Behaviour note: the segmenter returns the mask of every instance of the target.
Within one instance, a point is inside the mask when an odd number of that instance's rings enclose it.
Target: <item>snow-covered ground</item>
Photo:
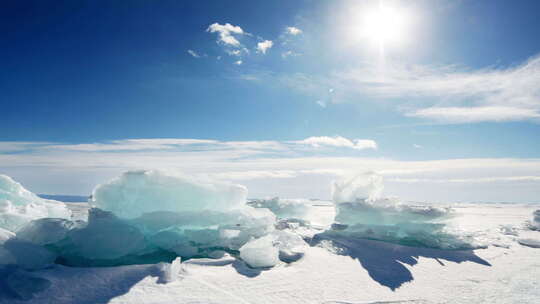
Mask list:
[[[457,214],[449,221],[455,226],[468,232],[482,236],[493,243],[484,249],[461,251],[408,247],[372,240],[326,236],[320,231],[301,259],[290,264],[282,263],[270,269],[261,270],[249,268],[243,261],[227,255],[219,259],[193,259],[183,262],[176,281],[166,283],[162,274],[155,265],[139,265],[93,268],[79,268],[56,265],[51,268],[36,271],[31,274],[49,281],[51,285],[26,302],[13,299],[4,299],[1,303],[217,303],[537,303],[540,299],[540,249],[522,245],[517,241],[521,239],[540,240],[540,232],[528,229],[527,223],[539,205],[489,204],[459,204],[452,206]],[[330,206],[315,206],[320,212],[320,219],[333,216]],[[70,208],[77,213],[85,212],[84,204],[69,204]]]
[[[0,303],[343,303],[540,303],[540,204],[466,204],[432,205],[425,203],[404,203],[395,198],[382,197],[382,178],[372,173],[361,174],[350,179],[334,182],[331,201],[274,198],[247,201],[247,188],[238,185],[202,180],[155,171],[132,171],[97,187],[88,203],[66,203],[40,198],[9,177],[0,175]]]

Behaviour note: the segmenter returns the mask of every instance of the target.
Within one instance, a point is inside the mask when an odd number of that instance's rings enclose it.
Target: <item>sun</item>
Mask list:
[[[361,29],[363,36],[380,47],[384,48],[387,45],[401,42],[405,37],[409,18],[405,10],[401,10],[397,7],[385,6],[381,1],[377,7],[367,11],[362,18],[362,25]]]

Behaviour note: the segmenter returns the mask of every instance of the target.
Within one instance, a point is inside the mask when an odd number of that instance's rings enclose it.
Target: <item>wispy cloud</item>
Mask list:
[[[292,51],[293,50],[288,50],[281,53],[282,58],[284,58],[300,56],[302,54]]]
[[[297,141],[296,143],[310,145],[314,147],[328,146],[333,147],[345,147],[354,149],[358,150],[369,149],[377,149],[377,145],[375,141],[367,139],[356,139],[352,140],[339,136],[332,137],[324,136],[318,137],[310,137],[305,139],[301,141]]]
[[[269,49],[273,46],[273,42],[270,40],[264,40],[264,41],[257,43],[257,51],[263,54],[266,54],[267,50]]]
[[[187,51],[192,57],[196,58],[200,58],[201,56],[196,52],[194,50],[188,49]]]
[[[508,176],[506,177],[491,177],[471,178],[449,179],[439,179],[399,178],[392,178],[387,180],[393,182],[406,183],[482,183],[505,182],[518,182],[522,181],[529,182],[540,182],[540,176]]]
[[[406,114],[408,116],[415,117],[428,118],[444,122],[457,123],[479,122],[486,121],[495,121],[499,122],[506,121],[517,121],[538,118],[540,118],[540,113],[534,109],[513,107],[495,106],[480,106],[478,107],[436,107],[420,109]]]
[[[336,88],[335,102],[355,100],[362,98],[393,100],[405,115],[446,122],[462,123],[467,122],[525,120],[537,120],[540,116],[540,56],[537,56],[520,65],[507,68],[494,67],[477,70],[473,70],[457,66],[437,66],[403,65],[393,62],[388,62],[384,65],[375,65],[367,64],[355,69],[337,71],[328,75],[314,76],[300,73],[280,76],[281,83],[310,95],[321,96],[327,88]]]
[[[329,183],[338,176],[372,170],[381,174],[389,181],[388,194],[398,194],[410,199],[431,197],[425,193],[439,189],[432,197],[439,199],[454,199],[478,193],[476,197],[484,199],[509,199],[517,195],[514,187],[507,187],[507,192],[502,192],[504,187],[478,189],[470,187],[465,191],[454,191],[449,195],[443,195],[451,185],[468,186],[501,182],[505,185],[520,185],[519,197],[521,201],[537,197],[540,167],[540,159],[459,159],[416,161],[405,161],[370,156],[376,144],[373,140],[353,140],[338,136],[332,137],[321,136],[295,141],[223,141],[200,139],[133,139],[85,144],[37,143],[27,142],[19,145],[12,142],[0,142],[4,149],[0,154],[0,172],[14,177],[27,185],[31,190],[39,192],[82,194],[88,193],[97,184],[126,170],[137,169],[158,169],[177,170],[189,174],[200,175],[227,180],[236,180],[248,186],[253,196],[277,195],[326,198],[329,194]],[[412,183],[425,190],[421,191],[407,186]]]

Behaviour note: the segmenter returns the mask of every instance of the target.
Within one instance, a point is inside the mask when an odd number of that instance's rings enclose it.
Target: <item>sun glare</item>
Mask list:
[[[405,11],[395,7],[386,6],[380,3],[379,6],[368,12],[362,18],[363,22],[362,31],[364,36],[380,47],[384,48],[388,44],[398,43],[403,40],[408,22],[408,17]]]

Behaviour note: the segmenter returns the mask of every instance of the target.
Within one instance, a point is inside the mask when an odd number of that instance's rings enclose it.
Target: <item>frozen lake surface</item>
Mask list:
[[[250,268],[241,261],[228,255],[218,259],[193,259],[183,262],[176,281],[164,284],[154,265],[137,265],[95,268],[79,268],[56,265],[51,268],[35,271],[35,275],[49,280],[51,286],[33,298],[30,303],[382,303],[537,303],[540,298],[540,250],[519,244],[519,239],[531,239],[540,240],[540,232],[527,229],[525,225],[539,205],[479,204],[458,204],[453,206],[458,214],[451,221],[467,231],[481,234],[493,243],[488,248],[466,251],[442,250],[402,246],[373,240],[359,239],[320,239],[319,243],[308,248],[302,258],[290,264],[282,263],[271,269],[259,270]],[[321,219],[333,212],[330,206],[317,206]],[[85,212],[85,204],[68,204],[81,217]],[[10,299],[0,302],[5,303],[29,303]]]

